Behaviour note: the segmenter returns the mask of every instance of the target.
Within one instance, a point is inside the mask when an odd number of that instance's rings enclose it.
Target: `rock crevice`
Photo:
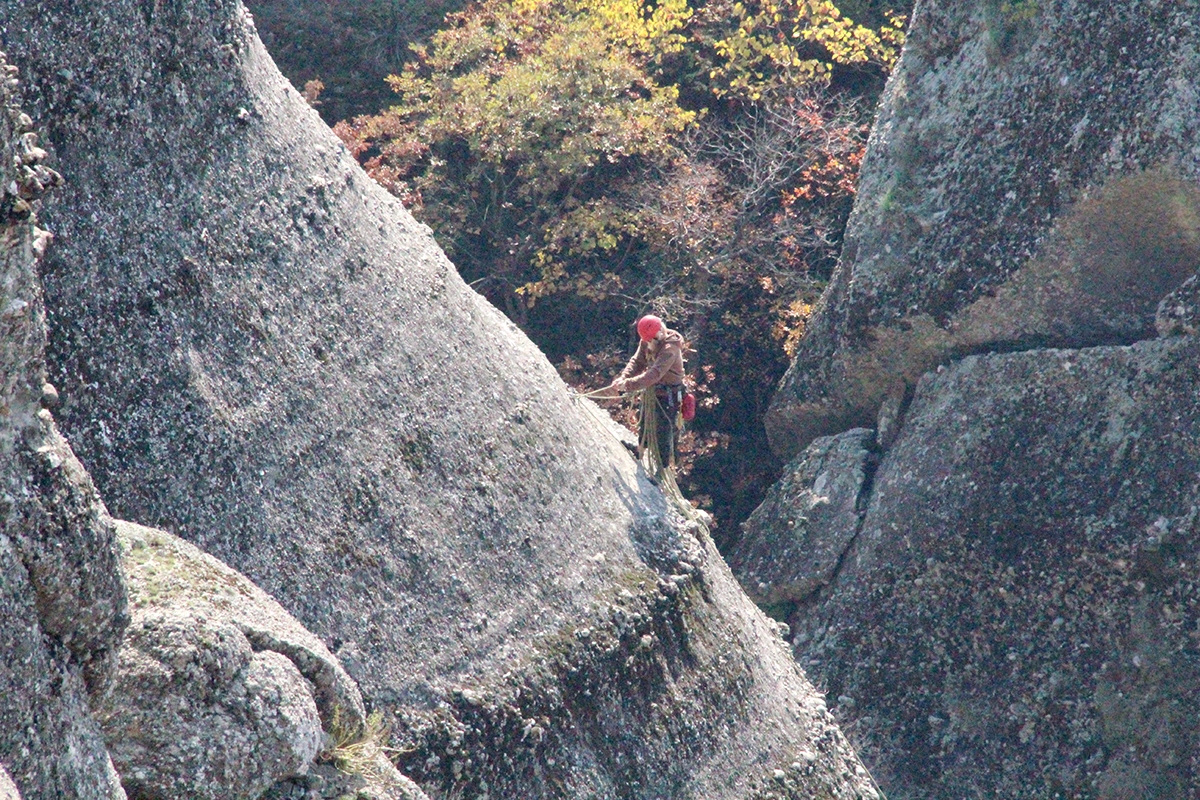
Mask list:
[[[713,553],[706,554],[619,443],[573,400],[552,367],[520,331],[466,286],[423,227],[364,173],[302,98],[276,71],[241,4],[228,0],[142,4],[117,0],[59,7],[0,0],[0,32],[29,77],[29,102],[45,120],[53,163],[70,179],[45,211],[57,237],[42,270],[51,329],[48,358],[61,401],[57,419],[114,514],[178,534],[249,577],[334,650],[371,705],[401,740],[432,718],[457,731],[474,713],[447,700],[458,692],[495,693],[529,679],[553,699],[541,747],[511,764],[503,755],[525,734],[505,721],[483,725],[474,763],[459,765],[421,743],[414,754],[433,793],[454,794],[464,774],[492,796],[557,796],[564,781],[590,797],[639,797],[651,785],[664,797],[741,798],[759,790],[762,764],[790,765],[794,752],[822,752],[821,764],[786,774],[797,797],[821,791],[846,798],[875,791],[847,743],[815,704],[815,692],[781,646],[775,628],[750,603]],[[659,652],[672,681],[657,706],[640,704],[624,663],[585,648],[571,673],[539,648],[563,631],[601,629],[611,593],[635,574],[650,587],[680,587],[685,563],[706,569],[701,596],[682,617],[699,646]],[[214,623],[227,645],[215,664],[268,655],[269,637]],[[614,717],[636,722],[606,738],[605,720],[582,720],[608,691]],[[705,693],[709,684],[736,687],[727,696]],[[636,708],[635,718],[619,716],[621,700]],[[646,623],[674,630],[673,616]]]

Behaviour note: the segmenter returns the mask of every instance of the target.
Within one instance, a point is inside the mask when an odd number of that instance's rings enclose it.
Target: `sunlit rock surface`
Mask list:
[[[29,102],[47,122],[56,165],[71,178],[46,215],[59,237],[43,270],[52,331],[50,353],[65,428],[115,514],[181,534],[247,575],[326,642],[360,685],[369,704],[386,710],[403,769],[436,794],[506,797],[873,797],[872,783],[777,636],[777,628],[749,603],[702,532],[681,522],[596,413],[568,395],[552,368],[523,335],[464,285],[425,229],[368,178],[274,68],[241,5],[222,0],[153,4],[114,1],[54,7],[0,0],[2,35],[30,79]]]
[[[116,520],[133,617],[121,650],[116,683],[98,713],[113,760],[131,797],[231,798],[260,796],[277,782],[304,776],[328,746],[326,731],[352,739],[364,728],[365,714],[358,688],[324,645],[248,579],[186,542],[167,533]]]

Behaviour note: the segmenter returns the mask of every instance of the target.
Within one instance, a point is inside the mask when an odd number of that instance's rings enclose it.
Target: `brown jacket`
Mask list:
[[[684,361],[683,357],[684,341],[682,335],[668,328],[664,328],[662,338],[646,342],[641,340],[635,353],[618,377],[628,381],[627,390],[634,391],[660,384],[675,386],[683,383],[684,375]]]

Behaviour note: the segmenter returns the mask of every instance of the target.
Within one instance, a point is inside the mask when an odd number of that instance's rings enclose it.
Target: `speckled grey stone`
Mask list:
[[[1195,335],[1200,331],[1200,280],[1196,275],[1186,281],[1177,289],[1165,297],[1158,306],[1155,321],[1156,330],[1160,336]]]
[[[854,729],[862,752],[890,798],[1034,797],[1177,798],[1200,796],[1200,726],[1192,710],[1200,682],[1196,635],[1200,621],[1200,472],[1200,339],[1183,335],[1124,346],[969,357],[921,380],[900,436],[879,466],[862,527],[831,586],[789,621],[797,631],[797,656],[826,687],[838,717]]]
[[[1102,7],[1086,1],[1024,2],[929,0],[917,4],[901,60],[891,77],[868,148],[840,263],[772,403],[766,423],[774,450],[789,458],[815,437],[873,423],[880,405],[897,380],[912,386],[926,370],[966,354],[1037,347],[1124,344],[1153,336],[1157,303],[1200,267],[1200,29],[1200,3],[1141,0]]]
[[[783,474],[742,528],[742,534],[729,555],[732,568],[749,595],[761,604],[774,605],[803,600],[831,580],[846,550],[858,532],[877,457],[872,453],[874,430],[855,429],[834,437],[820,437],[786,467]]]
[[[44,377],[45,318],[36,265],[49,237],[35,225],[41,192],[57,183],[59,177],[47,168],[29,117],[15,106],[16,78],[0,53],[0,655],[0,771],[6,772],[0,795],[19,790],[25,800],[47,800],[67,797],[94,800],[124,798],[88,705],[106,691],[126,621],[125,589],[120,577],[112,526],[87,476],[59,434],[50,413],[40,407]]]
[[[136,615],[121,653],[118,683],[101,718],[114,763],[131,798],[190,797],[205,799],[258,797],[276,781],[303,772],[315,759],[322,745],[321,723],[313,697],[299,671],[284,656],[270,651],[255,652],[237,626],[223,619],[198,618],[186,610],[154,609]]]
[[[176,536],[123,521],[116,521],[133,618],[120,654],[117,684],[98,713],[114,760],[131,797],[255,798],[278,781],[305,773],[325,746],[323,729],[361,730],[366,718],[359,690],[327,648],[250,580]]]

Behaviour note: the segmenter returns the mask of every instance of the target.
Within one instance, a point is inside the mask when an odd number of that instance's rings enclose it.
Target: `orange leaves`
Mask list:
[[[845,153],[824,153],[819,161],[801,171],[797,186],[783,193],[783,208],[791,211],[799,201],[813,202],[820,200],[834,199],[840,196],[849,196],[855,193],[858,172],[865,149],[865,143],[859,143],[855,149]]]
[[[781,344],[782,348],[789,358],[794,357],[796,350],[805,331],[807,322],[811,316],[815,306],[815,300],[810,297],[801,297],[793,300],[777,310],[775,320],[771,330],[771,337]]]

